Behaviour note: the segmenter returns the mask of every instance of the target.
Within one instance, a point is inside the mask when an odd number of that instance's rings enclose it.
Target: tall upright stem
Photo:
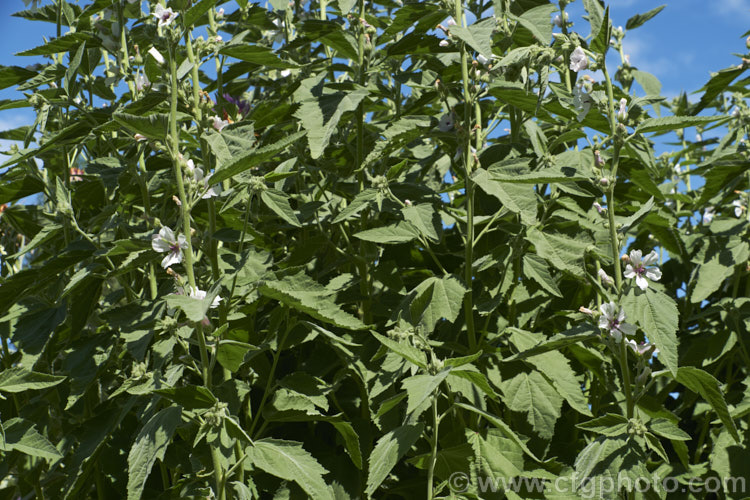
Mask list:
[[[467,232],[466,236],[464,281],[468,291],[464,297],[464,312],[466,319],[469,349],[473,353],[476,349],[476,336],[474,323],[472,290],[473,284],[473,265],[474,225],[474,186],[471,178],[474,157],[471,151],[471,140],[472,122],[471,117],[472,105],[468,66],[468,56],[465,44],[462,40],[459,45],[461,54],[461,65],[463,85],[464,109],[463,122],[465,137],[462,143],[465,172],[464,173],[467,221]],[[457,23],[461,26],[465,26],[464,9],[462,0],[454,0],[455,11],[454,15]]]
[[[175,47],[170,48],[170,56],[169,60],[171,87],[170,92],[170,141],[174,173],[180,202],[181,216],[183,225],[183,229],[187,242],[187,249],[185,253],[185,265],[189,284],[192,288],[196,288],[196,284],[193,265],[193,253],[190,223],[190,206],[186,196],[182,173],[182,166],[179,157],[179,138],[177,126],[177,102],[178,96],[177,73]]]

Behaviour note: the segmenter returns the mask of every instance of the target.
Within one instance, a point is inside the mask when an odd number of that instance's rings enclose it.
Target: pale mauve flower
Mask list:
[[[152,14],[158,21],[158,26],[161,27],[170,25],[178,15],[170,8],[165,8],[161,5],[157,4]]]
[[[169,227],[163,226],[157,234],[152,235],[152,248],[159,253],[168,252],[162,261],[161,265],[165,269],[174,264],[181,263],[183,256],[182,250],[187,249],[187,241],[185,235],[179,235],[176,239],[173,231]]]
[[[625,311],[621,309],[613,301],[600,306],[601,315],[598,323],[599,327],[613,337],[615,341],[621,341],[624,335],[634,335],[637,328],[633,325],[625,322],[626,316]]]
[[[585,53],[583,49],[579,46],[571,53],[570,58],[570,70],[577,72],[584,70],[588,67],[588,58]]]
[[[657,281],[661,279],[662,274],[659,268],[654,266],[658,260],[658,254],[653,249],[647,256],[642,257],[642,250],[631,250],[629,257],[629,262],[623,275],[627,278],[635,278],[637,286],[644,291],[648,286],[647,278],[653,281]]]

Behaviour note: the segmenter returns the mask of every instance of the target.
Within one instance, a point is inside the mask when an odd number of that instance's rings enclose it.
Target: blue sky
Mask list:
[[[667,7],[655,18],[639,28],[628,32],[625,41],[625,53],[630,55],[632,65],[657,76],[662,83],[662,94],[670,98],[679,94],[681,90],[695,91],[706,82],[711,72],[739,63],[733,53],[746,53],[745,42],[740,36],[750,27],[750,0],[719,0],[712,2],[701,0],[673,0],[669,2],[646,0],[612,0],[611,5],[611,17],[615,26],[624,26],[628,18],[637,13],[643,13],[666,2]],[[0,64],[24,66],[39,61],[39,58],[13,56],[18,52],[42,44],[44,36],[53,37],[55,27],[47,23],[28,21],[10,16],[14,12],[24,9],[23,0],[0,0],[0,30],[3,42],[0,54]],[[34,121],[30,110],[0,110],[0,131]],[[574,25],[571,29],[586,35],[590,32],[588,24],[579,17],[583,12],[581,0],[577,1],[568,7]],[[19,98],[18,94],[10,89],[0,90],[0,99]],[[87,5],[90,0],[81,0],[80,4]],[[225,6],[226,11],[232,11],[231,7]]]

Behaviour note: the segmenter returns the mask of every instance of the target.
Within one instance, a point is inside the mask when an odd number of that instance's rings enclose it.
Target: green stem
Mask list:
[[[471,102],[472,98],[470,93],[468,67],[468,56],[464,42],[460,42],[461,65],[463,84],[464,110],[463,125],[466,129],[463,144],[464,163],[465,175],[464,174],[467,219],[467,232],[466,236],[464,281],[468,291],[464,298],[464,308],[470,353],[477,349],[473,310],[473,265],[474,227],[474,186],[471,178],[473,157],[471,150]],[[454,18],[461,27],[465,25],[463,4],[462,0],[455,0],[454,4],[455,8]]]
[[[365,115],[364,100],[357,106],[356,121],[356,168],[360,193],[364,190],[365,173],[363,169],[364,157],[364,121]],[[371,289],[368,263],[364,259],[357,264],[360,280],[360,292],[362,296],[362,303],[361,308],[363,321],[367,324],[372,323],[371,304]],[[365,36],[365,27],[360,23],[358,35],[358,84],[364,87],[366,79]],[[359,19],[365,19],[365,0],[359,0]],[[366,228],[368,216],[368,211],[364,210],[360,218],[362,229]],[[360,254],[365,255],[364,248],[367,244],[363,240],[360,244]]]
[[[177,126],[177,107],[178,93],[177,76],[176,53],[174,45],[170,50],[169,58],[170,78],[171,82],[170,97],[170,142],[174,172],[180,203],[183,232],[187,241],[187,248],[185,254],[185,265],[190,287],[196,288],[196,283],[193,265],[193,252],[190,223],[190,206],[188,202],[185,190],[182,173],[182,167],[179,157],[179,138]]]
[[[437,402],[438,404],[438,394],[436,393],[433,397],[432,406],[432,410],[434,426],[432,447],[432,451],[428,470],[427,491],[427,496],[428,500],[433,500],[434,490],[433,481],[435,465],[436,465],[438,448],[439,427],[440,419],[439,421]]]
[[[627,411],[627,419],[633,418],[634,408],[630,378],[630,371],[627,362],[627,344],[625,338],[623,337],[622,342],[618,343],[619,349],[619,360],[623,378],[624,392],[625,392]]]
[[[607,209],[612,250],[613,261],[615,272],[615,283],[617,288],[618,294],[622,292],[622,273],[619,255],[620,251],[615,220],[615,208],[614,191],[617,179],[620,151],[622,143],[618,133],[618,125],[616,117],[612,83],[606,67],[606,64],[602,63],[602,69],[605,79],[608,98],[608,106],[610,127],[614,145],[613,150],[611,172],[608,182],[607,199]]]
[[[267,377],[267,381],[262,398],[257,410],[253,416],[251,424],[248,433],[249,436],[254,439],[253,433],[259,421],[275,379],[275,373],[282,350],[286,339],[292,328],[288,323],[274,353],[273,358],[272,365]],[[288,309],[286,314],[288,315]]]

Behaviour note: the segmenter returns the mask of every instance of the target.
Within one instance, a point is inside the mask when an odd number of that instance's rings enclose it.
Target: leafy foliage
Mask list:
[[[604,480],[668,477],[685,484],[747,475],[750,303],[747,121],[747,58],[712,75],[694,103],[684,94],[668,102],[656,77],[618,59],[625,35],[600,0],[583,0],[587,25],[566,21],[566,1],[290,1],[54,1],[18,12],[17,18],[51,23],[60,35],[20,54],[46,57],[45,65],[0,67],[0,87],[25,92],[27,99],[2,101],[0,110],[32,107],[35,123],[0,133],[0,138],[16,141],[0,164],[0,456],[1,498],[503,498],[671,498],[671,492],[643,492],[629,483],[607,488]],[[627,19],[626,30],[637,28],[661,12],[661,6]],[[538,491],[529,483],[488,487],[497,478],[543,481]],[[723,133],[723,137],[689,140],[685,129]],[[603,74],[599,81],[581,77],[583,63]],[[724,498],[743,498],[747,492],[725,490]],[[558,492],[559,479],[575,488]],[[655,153],[668,140],[671,153]],[[707,498],[692,489],[684,498]]]

